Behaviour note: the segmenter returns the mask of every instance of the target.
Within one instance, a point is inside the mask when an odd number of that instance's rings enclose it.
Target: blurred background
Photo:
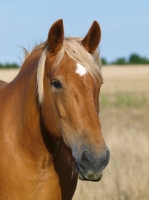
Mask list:
[[[22,55],[19,46],[23,46],[30,50],[35,44],[46,40],[49,29],[52,24],[55,21],[62,18],[64,22],[65,32],[65,36],[77,36],[84,37],[88,30],[94,20],[98,21],[102,30],[102,37],[100,45],[101,57],[106,59],[108,63],[114,62],[119,58],[124,58],[128,61],[131,54],[136,54],[142,57],[149,58],[149,14],[148,10],[149,6],[149,1],[145,0],[131,0],[120,1],[116,0],[110,1],[106,0],[104,1],[94,0],[90,1],[82,0],[60,1],[44,0],[40,1],[30,0],[23,1],[17,0],[13,1],[9,0],[1,0],[0,7],[0,63],[10,63],[14,62],[20,64],[18,57]]]
[[[102,127],[102,131],[107,144],[111,152],[111,159],[109,165],[105,170],[102,180],[98,183],[79,181],[73,200],[82,200],[86,199],[93,200],[149,200],[149,100],[149,1],[145,0],[131,0],[120,1],[116,0],[110,1],[89,0],[61,1],[44,0],[40,1],[30,0],[23,1],[17,0],[13,1],[7,0],[1,0],[0,7],[0,79],[7,81],[11,81],[18,73],[21,63],[20,59],[23,60],[23,54],[20,45],[30,50],[38,43],[46,40],[49,29],[53,22],[61,18],[63,19],[65,32],[65,36],[75,36],[84,37],[93,21],[97,20],[101,26],[102,34],[101,42],[99,46],[103,65],[102,72],[103,70],[104,83],[101,88],[100,99],[100,119]]]

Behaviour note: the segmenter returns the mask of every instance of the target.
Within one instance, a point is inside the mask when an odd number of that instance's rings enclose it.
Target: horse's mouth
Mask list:
[[[79,179],[83,181],[91,181],[96,182],[100,181],[103,175],[101,172],[100,176],[97,177],[99,178],[90,177],[92,178],[86,179],[80,172],[79,174]]]
[[[82,169],[81,171],[77,165],[75,166],[77,166],[78,174],[79,179],[83,181],[91,181],[96,182],[100,181],[103,175],[102,171],[101,173],[99,173],[95,174],[90,171],[87,173],[86,172],[83,176]]]
[[[83,174],[79,173],[79,176],[78,176],[80,180],[85,181],[87,181],[87,179],[83,178],[85,177],[81,175]]]

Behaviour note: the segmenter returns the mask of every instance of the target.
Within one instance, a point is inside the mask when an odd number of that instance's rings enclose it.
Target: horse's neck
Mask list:
[[[0,81],[0,88],[6,84],[6,82],[1,80]]]
[[[58,180],[56,184],[60,185],[62,196],[67,195],[66,199],[71,199],[75,189],[77,181],[77,176],[73,175],[72,165],[71,154],[62,141],[54,142],[52,144],[53,138],[50,138],[50,133],[47,133],[42,122],[39,109],[37,105],[36,98],[36,79],[35,75],[36,71],[31,71],[25,67],[16,78],[10,83],[4,86],[0,93],[0,132],[1,136],[0,145],[1,150],[1,142],[6,144],[5,147],[5,155],[11,159],[12,159],[10,172],[18,174],[16,178],[20,177],[25,181],[27,181],[24,173],[22,174],[23,170],[29,173],[30,180],[31,179],[36,176],[37,182],[41,180],[45,182],[45,184],[49,183],[49,179]],[[30,175],[30,169],[32,169],[32,173]],[[17,168],[18,172],[15,172]]]
[[[46,166],[55,156],[55,161],[56,165],[60,165],[61,158],[63,158],[63,154],[58,152],[62,152],[62,147],[61,142],[53,142],[54,140],[46,130],[43,123],[41,114],[39,106],[37,102],[36,89],[36,69],[32,70],[26,66],[21,71],[15,79],[11,83],[7,84],[5,88],[0,93],[0,108],[1,114],[0,125],[2,124],[4,132],[4,137],[9,137],[13,143],[12,145],[17,145],[21,153],[22,147],[23,149],[24,156],[29,155],[39,163],[39,166]],[[9,120],[9,126],[7,125]],[[7,135],[9,132],[9,136]],[[37,150],[40,149],[40,151]]]
[[[30,152],[34,155],[38,153],[39,158],[41,153],[36,149],[43,148],[46,152],[46,146],[45,148],[40,130],[40,121],[39,110],[36,101],[36,67],[34,70],[26,67],[19,74],[12,82],[3,87],[0,91],[0,108],[1,116],[0,120],[1,130],[4,129],[3,133],[0,134],[4,134],[4,137],[11,137],[15,145],[17,144],[18,148],[24,148],[24,153],[26,154]]]

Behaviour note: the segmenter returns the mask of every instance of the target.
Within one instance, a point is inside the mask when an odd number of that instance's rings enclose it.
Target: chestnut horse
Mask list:
[[[101,65],[99,55],[97,48],[99,44],[101,35],[99,24],[95,20],[84,39],[72,37],[64,37],[63,20],[58,20],[50,28],[47,41],[35,47],[31,53],[26,52],[25,60],[19,73],[13,81],[9,83],[1,82],[0,91],[0,200],[68,200],[72,199],[77,184],[78,176],[80,180],[95,181],[99,181],[102,176],[102,172],[109,162],[109,151],[102,136],[99,118],[99,94],[102,83]]]

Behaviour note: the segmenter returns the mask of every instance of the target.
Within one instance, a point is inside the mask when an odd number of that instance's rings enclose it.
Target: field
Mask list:
[[[111,157],[109,165],[104,171],[104,175],[101,181],[97,183],[79,181],[73,200],[115,200],[149,200],[149,66],[129,66],[125,67],[107,66],[103,68],[104,85],[102,85],[100,99],[100,118],[103,134],[111,153]],[[0,79],[9,81],[17,74],[18,70],[0,70]]]

